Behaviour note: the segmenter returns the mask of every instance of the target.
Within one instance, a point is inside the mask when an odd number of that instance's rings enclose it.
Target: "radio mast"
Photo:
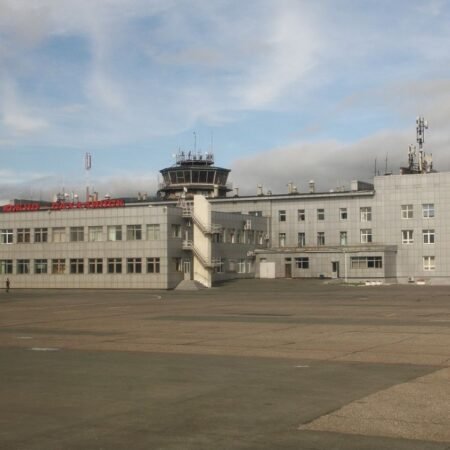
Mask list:
[[[85,168],[86,188],[86,201],[87,203],[90,199],[89,184],[89,175],[92,165],[92,157],[90,153],[86,151],[84,161]]]

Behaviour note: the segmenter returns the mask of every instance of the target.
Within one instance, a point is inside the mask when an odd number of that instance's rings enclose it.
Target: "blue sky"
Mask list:
[[[324,190],[357,178],[368,179],[373,175],[374,159],[384,162],[387,156],[394,172],[406,158],[408,145],[415,140],[415,117],[422,114],[428,119],[427,150],[433,153],[437,170],[449,170],[450,68],[450,5],[448,0],[315,0],[250,0],[245,2],[232,0],[0,0],[0,199],[19,195],[46,196],[63,188],[82,192],[84,181],[83,158],[85,151],[94,155],[90,179],[95,189],[117,195],[156,190],[158,170],[171,164],[177,148],[192,149],[196,132],[198,149],[209,150],[213,138],[216,164],[232,168],[231,181],[244,192],[253,192],[259,183],[276,192],[283,192],[288,181],[293,181],[302,189],[312,177]]]

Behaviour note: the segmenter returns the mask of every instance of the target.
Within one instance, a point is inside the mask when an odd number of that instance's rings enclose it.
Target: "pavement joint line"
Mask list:
[[[332,358],[329,358],[329,360],[333,360],[339,358],[339,359],[343,358],[360,353],[364,353],[387,345],[394,345],[398,344],[407,340],[409,340],[413,337],[407,337],[409,338],[404,338],[397,341],[392,342],[388,344],[379,344],[374,346],[361,349],[346,353],[344,355],[336,356]]]

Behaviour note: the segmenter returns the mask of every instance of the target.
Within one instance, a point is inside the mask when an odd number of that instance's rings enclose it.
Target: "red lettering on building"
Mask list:
[[[41,206],[40,204],[36,203],[32,203],[28,204],[22,204],[10,205],[6,205],[2,207],[2,211],[6,213],[17,212],[23,212],[36,211],[40,210]]]
[[[54,211],[77,209],[100,209],[109,208],[124,207],[125,203],[123,199],[114,199],[112,200],[107,200],[83,202],[53,202],[49,208]],[[6,213],[17,212],[34,211],[38,211],[42,209],[42,206],[38,203],[29,203],[31,204],[26,204],[6,205],[2,207],[2,212]]]

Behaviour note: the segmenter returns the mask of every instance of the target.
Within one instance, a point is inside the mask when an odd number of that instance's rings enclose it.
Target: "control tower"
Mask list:
[[[176,163],[171,167],[160,170],[163,178],[158,194],[162,199],[169,200],[178,200],[184,191],[186,198],[191,198],[197,194],[203,195],[206,197],[224,197],[231,189],[227,184],[227,180],[230,170],[214,166],[214,157],[212,153],[190,152],[179,151],[176,157]]]

